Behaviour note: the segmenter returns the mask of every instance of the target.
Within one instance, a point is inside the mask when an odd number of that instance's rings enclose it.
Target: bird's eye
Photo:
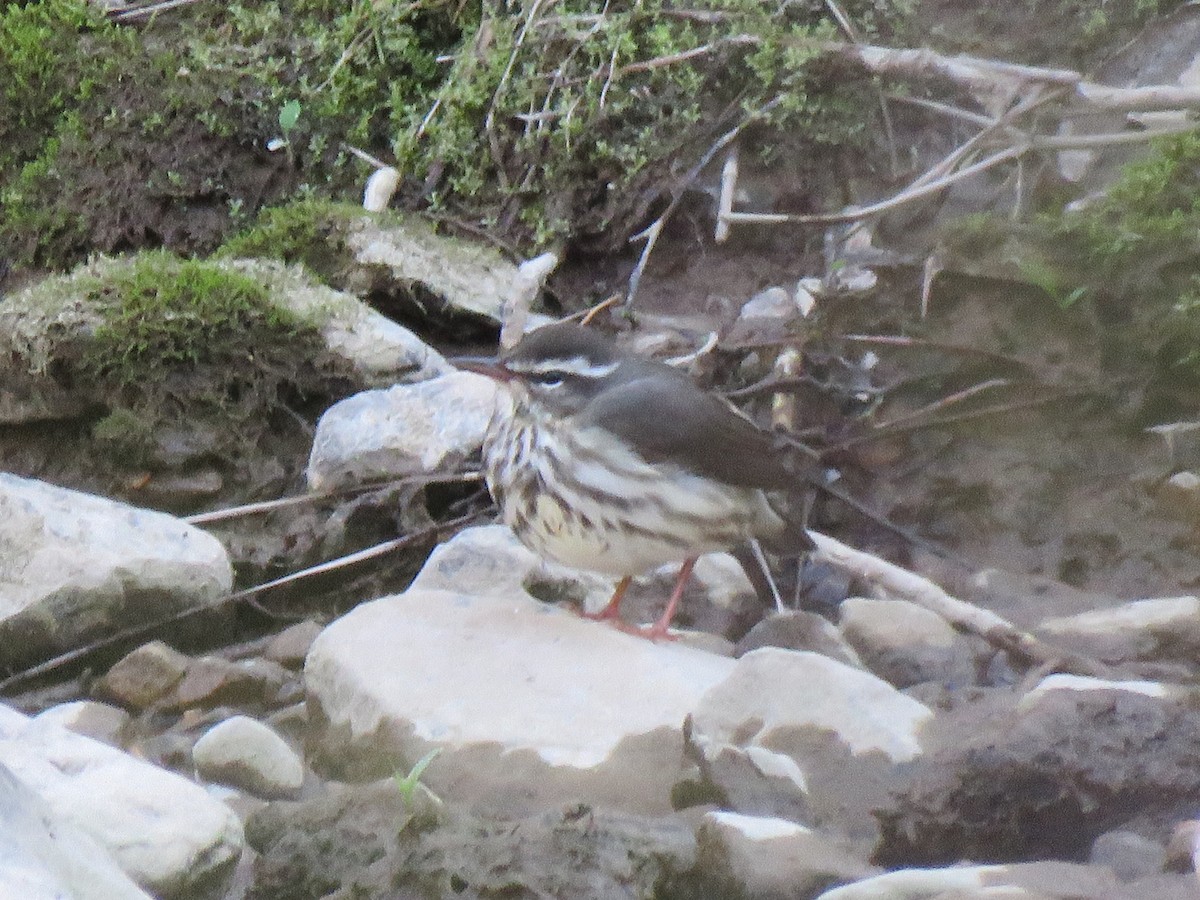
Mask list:
[[[546,388],[556,388],[562,385],[566,378],[566,373],[560,370],[547,370],[549,371],[539,372],[533,375],[531,380]]]

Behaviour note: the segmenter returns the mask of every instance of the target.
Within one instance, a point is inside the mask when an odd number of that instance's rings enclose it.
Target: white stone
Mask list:
[[[834,734],[855,756],[878,751],[897,763],[911,760],[921,753],[919,728],[933,717],[930,710],[877,677],[815,653],[768,648],[755,650],[739,659],[729,676],[706,694],[694,714],[694,733],[714,742],[726,744],[769,746],[771,734],[780,729],[803,729]]]
[[[320,724],[314,738],[331,765],[363,766],[362,776],[389,774],[399,757],[414,762],[434,745],[443,749],[422,778],[438,795],[508,812],[583,802],[648,814],[669,812],[671,788],[678,775],[683,745],[682,724],[706,690],[727,677],[734,664],[728,659],[668,643],[654,643],[538,602],[523,593],[474,595],[412,588],[407,593],[362,605],[328,627],[315,642],[306,661],[305,676],[314,721]]]
[[[1192,660],[1200,650],[1200,599],[1194,595],[1133,601],[1116,607],[1085,612],[1075,615],[1048,619],[1038,624],[1037,633],[1048,640],[1072,648],[1099,655],[1106,659],[1131,659],[1160,660],[1166,658]]]
[[[800,793],[806,793],[808,789],[808,780],[796,761],[788,755],[759,746],[749,746],[744,749],[747,756],[759,773],[770,778],[786,779],[792,783]]]
[[[811,833],[811,829],[789,820],[772,817],[751,816],[733,812],[717,810],[707,813],[706,818],[711,822],[735,829],[744,836],[753,840],[768,840],[781,837],[791,837]]]
[[[738,319],[767,318],[785,319],[799,315],[800,311],[792,296],[784,288],[775,286],[764,289],[752,297],[743,305]]]
[[[216,538],[169,515],[32,480],[0,473],[0,670],[34,662],[132,624],[170,617],[173,613],[210,604],[232,590],[232,568],[225,550]]]
[[[922,900],[953,891],[967,891],[984,888],[988,876],[1002,875],[1007,867],[995,865],[983,865],[928,869],[908,869],[889,872],[821,893],[816,900]]]
[[[296,797],[303,783],[304,769],[301,759],[282,737],[269,727],[247,716],[239,715],[225,720],[211,728],[195,743],[192,753],[198,774],[204,779],[240,788],[265,799]]]
[[[339,402],[326,411],[318,423],[307,471],[308,485],[314,490],[326,490],[370,480],[449,471],[480,447],[495,409],[497,389],[491,378],[467,372],[454,372],[424,382],[362,392]]]
[[[821,893],[816,900],[945,900],[959,897],[963,900],[1045,898],[1141,897],[1135,886],[1123,891],[1110,869],[1103,866],[1090,866],[1051,860],[1005,865],[966,865],[941,868],[897,870],[858,881]]]
[[[753,816],[722,811],[705,813],[697,833],[701,859],[716,861],[741,888],[747,897],[782,898],[811,897],[825,886],[871,875],[879,871],[827,836],[789,820],[765,816]]]
[[[1142,680],[1109,680],[1092,677],[1058,673],[1043,678],[1037,685],[1020,699],[1017,708],[1022,711],[1028,710],[1042,697],[1052,691],[1120,691],[1158,698],[1166,697],[1171,693],[1166,686],[1158,682]]]
[[[82,831],[106,848],[123,871],[143,888],[162,898],[193,897],[200,886],[209,889],[233,869],[243,847],[242,829],[236,815],[191,781],[139,760],[109,746],[65,730],[49,720],[38,721],[0,705],[0,763],[46,802],[55,817]]]
[[[150,900],[150,896],[144,892],[121,870],[107,850],[92,837],[54,813],[48,805],[4,766],[0,764],[0,900]]]
[[[807,289],[803,280],[797,282],[793,295],[793,300],[797,307],[800,311],[802,316],[807,318],[816,306],[817,301],[814,293]]]
[[[387,208],[399,184],[400,174],[394,167],[386,166],[378,169],[369,177],[365,186],[362,204],[365,211],[378,212]]]

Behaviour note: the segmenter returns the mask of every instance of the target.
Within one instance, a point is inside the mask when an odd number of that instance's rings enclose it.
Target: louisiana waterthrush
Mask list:
[[[697,555],[732,548],[754,539],[777,539],[789,530],[797,533],[796,546],[811,546],[802,529],[792,526],[768,499],[768,492],[798,487],[800,481],[768,434],[671,366],[622,351],[598,331],[562,322],[532,331],[495,361],[462,361],[459,366],[488,375],[500,383],[510,403],[500,404],[483,447],[485,478],[505,522],[525,545],[549,561],[621,577],[610,603],[595,618],[619,620],[619,605],[633,576],[668,563],[681,562],[680,574],[663,615],[648,630],[626,628],[652,638],[665,637]]]

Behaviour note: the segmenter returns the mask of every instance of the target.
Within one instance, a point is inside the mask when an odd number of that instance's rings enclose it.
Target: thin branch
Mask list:
[[[722,39],[714,43],[701,45],[685,51],[627,64],[617,70],[616,75],[619,78],[629,74],[665,67],[699,57],[708,55],[725,46],[734,45],[761,45],[761,39],[748,34],[741,34]]]
[[[892,420],[874,425],[873,431],[892,431],[906,426],[915,421],[944,410],[955,404],[960,403],[985,392],[1013,385],[1009,379],[996,378],[990,379],[941,398],[927,405]]]
[[[1021,359],[995,351],[977,347],[903,335],[886,335],[848,334],[839,336],[839,340],[877,345],[910,348],[929,348],[945,352],[982,357],[996,362],[1029,370],[1034,368],[1033,364]]]
[[[1079,390],[1057,392],[1046,396],[997,404],[917,423],[896,426],[886,430],[877,430],[846,439],[826,449],[831,452],[845,449],[876,440],[890,438],[905,432],[944,427],[994,415],[1001,415],[1033,408],[1051,403],[1076,397],[1086,396],[1090,391]]]
[[[441,523],[338,559],[250,588],[239,591],[200,606],[187,609],[174,615],[113,634],[67,652],[29,668],[14,673],[0,680],[0,694],[16,686],[48,674],[96,653],[128,642],[146,637],[165,627],[198,615],[211,612],[223,605],[241,602],[249,603],[258,592],[388,553],[447,530],[459,528],[477,519],[477,513]]]
[[[1008,653],[1027,665],[1045,665],[1057,670],[1098,677],[1111,676],[1113,669],[1096,660],[1051,646],[994,613],[952,596],[932,581],[870,554],[852,548],[822,533],[809,531],[821,560],[872,585],[883,597],[908,600],[934,612],[959,629],[979,636],[993,646]]]
[[[163,2],[153,3],[131,9],[115,10],[108,11],[107,15],[110,20],[116,22],[128,22],[149,17],[161,12],[199,2],[199,0],[163,0]]]
[[[924,98],[894,93],[886,93],[887,97],[890,101],[920,107],[949,117],[961,119],[977,125],[986,127],[992,125],[995,120],[991,117],[949,104]]]
[[[781,223],[814,224],[833,224],[853,222],[886,212],[936,193],[960,181],[1017,158],[1028,150],[1024,145],[1005,149],[959,171],[923,185],[903,191],[886,200],[840,213],[803,215],[764,213],[732,213],[727,217],[732,221],[749,222],[762,224]]]
[[[468,483],[481,480],[481,473],[471,472],[409,476],[404,478],[358,485],[337,491],[317,492],[265,501],[201,513],[184,518],[188,524],[202,525],[270,512],[282,508],[308,503],[314,503],[335,497],[405,486],[422,486],[433,483],[454,482]]]
[[[758,109],[746,115],[732,128],[721,136],[700,158],[675,186],[672,192],[672,198],[663,212],[647,229],[629,238],[630,244],[645,239],[646,244],[631,276],[624,306],[627,311],[632,309],[640,281],[657,240],[666,222],[681,202],[686,190],[709,163],[747,127],[766,115],[783,101],[783,96],[777,96]]]

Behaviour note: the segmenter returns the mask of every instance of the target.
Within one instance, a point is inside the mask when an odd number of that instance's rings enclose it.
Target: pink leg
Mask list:
[[[664,639],[669,640],[675,640],[674,636],[669,633],[669,627],[682,597],[683,593],[696,561],[694,557],[685,561],[680,568],[675,586],[666,608],[658,621],[648,628],[639,628],[635,626],[628,626],[621,629],[652,640]]]
[[[581,617],[598,621],[613,619],[620,621],[619,608],[625,594],[631,582],[631,576],[626,576],[619,581],[609,602],[602,610],[596,613],[581,612]]]

